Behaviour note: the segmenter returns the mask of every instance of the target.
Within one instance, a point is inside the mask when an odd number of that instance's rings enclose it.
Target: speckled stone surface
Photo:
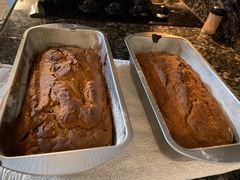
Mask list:
[[[132,33],[140,32],[153,31],[172,34],[184,37],[189,40],[202,55],[230,88],[236,96],[240,97],[240,56],[227,46],[219,44],[211,40],[203,39],[199,37],[200,29],[198,28],[193,28],[150,25],[133,24],[111,23],[102,23],[93,21],[89,21],[66,19],[47,19],[29,18],[29,12],[30,6],[28,1],[22,1],[18,2],[7,22],[3,30],[0,34],[0,63],[13,63],[24,31],[30,27],[41,24],[54,23],[73,23],[85,25],[97,28],[105,32],[109,40],[114,58],[124,59],[128,59],[128,52],[124,42],[124,37]],[[233,173],[229,173],[219,176],[211,177],[211,179],[217,179],[240,178],[239,170]]]
[[[212,6],[216,4],[217,2],[225,8],[227,12],[227,14],[222,21],[214,37],[215,40],[218,41],[223,42],[233,47],[237,53],[240,53],[240,45],[239,47],[240,41],[240,1],[238,0],[218,0],[220,1],[210,0],[207,1],[203,0],[194,0],[196,1],[188,0],[183,0],[183,2],[189,6],[192,11],[196,13],[203,21],[205,21]]]
[[[128,54],[127,49],[124,42],[124,37],[132,33],[138,32],[153,31],[178,35],[188,39],[193,44],[212,66],[217,72],[225,81],[237,96],[240,97],[240,56],[235,53],[231,48],[221,45],[210,40],[207,41],[203,39],[199,38],[200,29],[198,28],[175,27],[169,26],[147,25],[136,24],[132,24],[112,23],[111,22],[105,23],[92,21],[88,21],[68,19],[47,19],[29,18],[29,12],[30,4],[21,0],[16,6],[8,20],[1,34],[0,39],[0,62],[4,63],[8,63],[12,64],[14,60],[22,36],[25,30],[33,26],[41,24],[54,23],[75,23],[89,26],[97,28],[105,32],[109,40],[112,50],[114,58],[124,59],[128,59]]]

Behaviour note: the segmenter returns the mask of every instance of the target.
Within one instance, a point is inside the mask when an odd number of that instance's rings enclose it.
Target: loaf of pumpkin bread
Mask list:
[[[29,82],[22,110],[16,129],[16,150],[15,155],[24,155],[53,152],[103,146],[107,146],[112,144],[113,125],[110,106],[105,79],[102,73],[102,67],[100,62],[100,58],[93,50],[70,47],[65,47],[61,48],[51,48],[40,54],[36,60],[34,66]]]
[[[226,116],[218,104],[204,84],[197,73],[193,71],[193,69],[177,56],[163,53],[158,53],[147,53],[137,54],[137,59],[140,65],[161,112],[172,137],[180,145],[186,148],[197,148],[221,145],[233,143],[234,140],[233,135],[233,131]]]

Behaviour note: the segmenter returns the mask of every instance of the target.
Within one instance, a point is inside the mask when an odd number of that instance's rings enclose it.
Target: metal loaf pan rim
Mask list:
[[[109,146],[75,150],[57,152],[40,154],[21,156],[15,156],[11,157],[2,155],[0,155],[1,166],[19,172],[28,174],[41,175],[63,175],[77,173],[97,166],[103,163],[112,159],[117,155],[131,142],[132,138],[132,129],[129,118],[126,106],[123,97],[121,90],[120,84],[117,76],[109,43],[105,34],[101,31],[97,29],[91,27],[74,24],[70,24],[57,23],[53,24],[47,24],[35,26],[30,28],[26,30],[21,41],[13,66],[11,74],[9,78],[8,89],[6,94],[3,98],[0,107],[0,124],[1,126],[3,116],[6,109],[10,92],[12,90],[11,86],[12,86],[16,78],[15,74],[19,69],[19,63],[22,58],[22,54],[24,50],[28,36],[32,31],[37,30],[45,29],[52,30],[57,32],[64,31],[77,34],[84,31],[94,32],[103,42],[98,46],[102,46],[106,52],[104,61],[108,64],[108,69],[112,79],[111,86],[114,90],[116,98],[116,101],[118,101],[119,115],[122,119],[122,125],[124,129],[125,137],[123,137],[122,141],[115,145]]]

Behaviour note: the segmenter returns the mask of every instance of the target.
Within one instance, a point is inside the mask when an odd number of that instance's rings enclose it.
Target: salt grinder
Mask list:
[[[226,11],[222,8],[218,6],[213,6],[211,10],[203,27],[201,30],[201,31],[200,35],[204,37],[208,37],[211,38],[213,34],[215,34],[216,31],[222,19],[225,15]]]

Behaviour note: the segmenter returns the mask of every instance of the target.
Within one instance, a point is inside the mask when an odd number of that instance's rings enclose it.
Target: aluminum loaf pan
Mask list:
[[[1,153],[0,157],[1,165],[6,168],[25,173],[40,175],[62,175],[76,173],[92,168],[105,162],[113,158],[123,150],[130,142],[132,138],[132,131],[125,103],[124,103],[122,94],[118,79],[117,78],[111,51],[106,36],[98,30],[83,26],[72,24],[50,24],[48,25],[42,25],[30,28],[24,34],[19,48],[16,57],[9,80],[7,93],[3,98],[0,108],[0,142],[6,139],[13,129],[8,129],[7,127],[16,120],[20,113],[24,98],[25,91],[26,91],[29,72],[37,54],[46,49],[51,47],[64,46],[73,46],[83,48],[92,49],[98,51],[100,56],[104,75],[107,83],[109,95],[111,100],[112,113],[114,126],[114,143],[112,146],[108,146],[59,152],[32,155],[8,157]]]
[[[240,132],[240,103],[238,100],[201,55],[191,44],[189,41],[181,37],[167,34],[161,34],[153,32],[146,33],[140,33],[129,35],[124,39],[130,54],[130,60],[131,72],[139,93],[141,100],[146,112],[155,137],[159,144],[161,150],[171,157],[176,158],[190,159],[191,158],[214,162],[229,163],[240,162],[240,146],[239,142]],[[236,143],[227,145],[208,147],[204,148],[188,149],[180,146],[175,142],[171,136],[156,102],[139,64],[136,57],[136,53],[146,53],[148,52],[163,52],[177,55],[184,60],[187,64],[191,66],[194,71],[198,73],[201,79],[211,91],[213,96],[221,106],[229,118],[231,126],[233,126]],[[158,42],[153,42],[153,35],[159,35],[163,37],[159,39],[154,39]]]

